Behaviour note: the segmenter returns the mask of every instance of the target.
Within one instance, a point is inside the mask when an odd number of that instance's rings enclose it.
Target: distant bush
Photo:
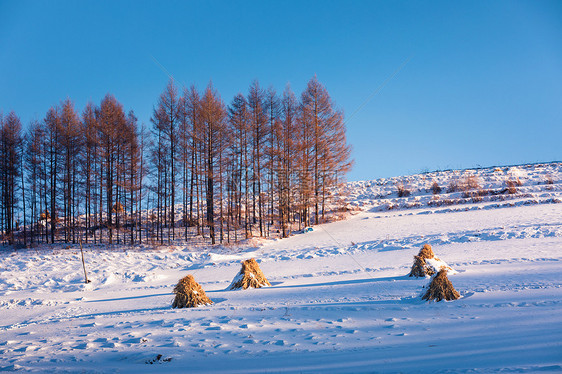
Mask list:
[[[464,185],[465,186],[463,186],[465,190],[472,190],[477,189],[480,187],[478,181],[478,177],[477,177],[473,175],[465,178]]]
[[[411,192],[411,191],[407,189],[404,185],[401,184],[397,186],[397,192],[399,197],[406,197],[410,196]]]
[[[474,203],[478,203],[483,201],[483,198],[479,196],[473,196],[472,198],[472,202]]]
[[[477,191],[477,195],[480,196],[486,196],[492,193],[492,191],[488,189],[480,189]]]
[[[441,193],[442,189],[438,184],[437,181],[433,181],[433,183],[431,189],[433,194],[437,194]]]
[[[509,180],[506,182],[507,188],[504,190],[510,194],[514,194],[517,193],[517,189],[516,186],[518,185],[516,181],[510,180]]]
[[[451,192],[464,191],[466,196],[468,191],[475,190],[480,188],[478,177],[472,175],[468,176],[462,180],[455,179],[450,182],[446,192],[453,193]]]
[[[452,180],[449,184],[447,188],[447,192],[452,193],[460,190],[458,181],[456,180]]]
[[[479,200],[477,201],[482,201],[482,197],[488,195],[493,194],[493,191],[484,189],[479,189],[475,191],[464,191],[463,193],[463,197],[466,198],[471,198]]]
[[[463,203],[464,202],[460,199],[432,199],[426,204],[429,206],[437,206],[437,207],[441,206],[454,205]],[[438,196],[434,196],[434,198],[436,197]]]

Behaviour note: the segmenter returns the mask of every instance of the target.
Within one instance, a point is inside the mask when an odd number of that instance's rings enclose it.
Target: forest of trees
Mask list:
[[[351,168],[350,147],[347,143],[342,112],[336,109],[325,87],[314,77],[308,83],[299,100],[288,86],[280,96],[273,88],[265,89],[256,81],[251,84],[247,95],[237,94],[227,107],[211,83],[202,93],[193,87],[179,89],[171,79],[154,107],[150,126],[140,125],[132,110],[127,112],[114,96],[107,94],[98,105],[90,103],[79,113],[70,98],[49,109],[43,120],[31,122],[25,131],[17,114],[0,115],[0,145],[3,156],[0,160],[0,229],[2,243],[30,245],[37,243],[149,243],[166,244],[179,241],[197,241],[211,244],[237,241],[253,237],[288,237],[293,230],[327,221],[336,208],[333,201],[335,188],[344,181],[345,175]]]

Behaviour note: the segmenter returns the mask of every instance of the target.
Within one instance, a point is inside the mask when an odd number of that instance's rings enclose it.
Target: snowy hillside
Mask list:
[[[506,167],[498,167],[434,172],[402,177],[386,178],[370,181],[352,182],[347,185],[346,191],[349,195],[351,204],[360,207],[369,206],[376,210],[384,210],[429,207],[437,207],[476,203],[489,203],[473,209],[479,209],[483,207],[501,207],[525,204],[556,203],[562,202],[560,197],[562,190],[562,163],[535,164]]]
[[[346,189],[352,206],[360,208],[346,220],[314,227],[314,231],[280,240],[257,240],[240,247],[189,248],[185,247],[85,247],[85,257],[90,283],[85,285],[79,246],[58,246],[16,251],[4,248],[0,252],[0,370],[83,372],[217,372],[222,373],[323,372],[561,372],[562,366],[562,163],[430,173],[398,178],[349,183]],[[434,253],[458,272],[448,277],[462,297],[457,301],[425,302],[420,298],[429,279],[407,278],[415,254],[426,243],[432,244]],[[173,289],[179,278],[192,273],[215,304],[191,309],[172,309]],[[255,257],[272,287],[233,291],[226,290],[240,269],[240,261]],[[433,194],[434,182],[442,189]]]

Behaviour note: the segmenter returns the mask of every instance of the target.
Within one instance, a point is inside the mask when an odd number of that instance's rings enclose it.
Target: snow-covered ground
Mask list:
[[[85,256],[91,283],[85,285],[79,248],[75,246],[40,247],[35,250],[0,250],[0,370],[83,372],[218,372],[231,373],[296,372],[562,372],[562,163],[549,164],[469,171],[478,180],[478,187],[468,191],[487,190],[479,201],[465,191],[446,192],[448,184],[456,180],[461,183],[467,172],[452,171],[376,181],[348,183],[351,205],[362,208],[346,220],[314,227],[314,231],[281,240],[262,241],[253,246],[201,248],[180,247],[86,247]],[[451,302],[423,302],[420,296],[429,280],[406,277],[415,256],[424,243],[431,243],[435,254],[459,273],[448,276],[462,298]],[[216,304],[192,309],[171,309],[172,289],[179,279],[191,272]],[[273,287],[241,291],[226,290],[240,269],[240,260],[255,257]],[[409,196],[398,197],[396,186],[401,184],[411,191]],[[508,178],[517,182],[515,194],[505,190]],[[445,190],[436,196],[431,190],[433,179]],[[445,204],[428,203],[441,199]]]

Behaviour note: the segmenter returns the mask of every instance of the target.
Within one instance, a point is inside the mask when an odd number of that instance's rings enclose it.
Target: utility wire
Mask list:
[[[345,120],[344,125],[348,123],[354,116],[356,114],[376,95],[404,68],[413,57],[414,56],[410,56],[380,85],[377,88],[372,94],[368,96],[366,100]]]
[[[382,84],[378,86],[354,112],[345,120],[344,125],[348,123],[371,99],[375,96],[398,74],[409,62],[414,56],[410,56],[388,77],[383,82]],[[155,64],[171,79],[180,83],[184,87],[186,86],[182,82],[177,80],[153,55],[150,55]],[[358,261],[348,252],[346,250],[346,254],[372,279],[376,279],[371,276],[365,267]],[[337,240],[323,227],[320,224],[319,226],[339,247],[343,247],[341,243]],[[192,275],[200,269],[201,268],[197,268],[192,271]]]
[[[186,85],[181,81],[177,79],[170,73],[166,67],[161,64],[153,55],[150,55],[150,56],[156,65],[171,79],[176,82],[180,83],[183,88],[186,88]]]
[[[353,113],[345,120],[344,125],[345,125],[376,95],[406,66],[413,57],[412,55],[405,60],[390,76],[385,79],[382,84],[377,87]],[[375,278],[371,276],[365,267],[358,261],[355,258],[352,254],[347,251],[345,252],[373,281]],[[335,242],[338,246],[343,247],[341,243],[332,236],[325,228],[320,225],[319,227]]]
[[[368,273],[370,272],[358,261],[355,258],[352,254],[347,251],[345,253],[365,272],[368,277],[374,280],[376,279]],[[321,225],[317,226],[319,227],[336,243],[339,247],[343,247],[343,245],[337,240]]]

